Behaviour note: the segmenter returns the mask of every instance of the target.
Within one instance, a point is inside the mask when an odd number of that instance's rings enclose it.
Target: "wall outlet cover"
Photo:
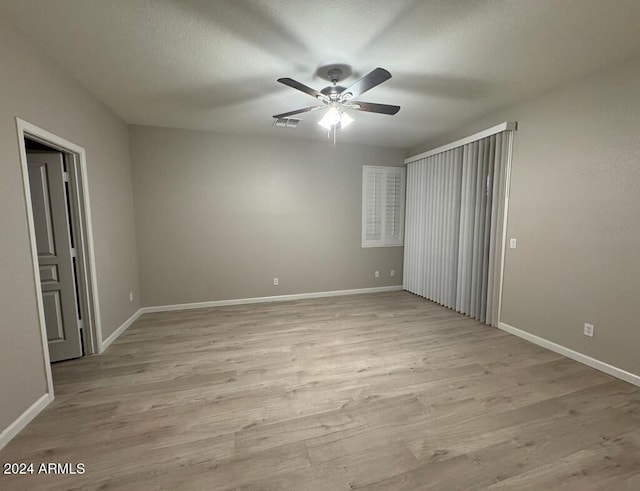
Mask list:
[[[593,325],[586,323],[585,322],[583,332],[585,336],[592,337],[593,339],[594,335],[595,326]]]

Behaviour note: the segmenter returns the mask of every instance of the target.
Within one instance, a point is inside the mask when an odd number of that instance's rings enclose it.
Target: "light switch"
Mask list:
[[[511,249],[515,249],[517,246],[517,240],[515,238],[511,238],[510,241],[510,247]]]

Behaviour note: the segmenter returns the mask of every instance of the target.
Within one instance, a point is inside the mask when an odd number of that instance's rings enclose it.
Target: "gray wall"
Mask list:
[[[473,133],[507,120],[518,121],[519,129],[515,135],[510,207],[508,221],[508,237],[518,238],[517,250],[507,249],[503,303],[503,322],[633,373],[640,375],[640,143],[640,59],[609,69],[582,81],[552,91],[542,96],[474,122],[466,127],[414,149],[411,155]],[[582,332],[585,321],[596,325],[595,338],[586,338]]]
[[[15,116],[86,148],[103,336],[107,337],[138,308],[138,282],[127,127],[75,81],[30,47],[29,43],[11,27],[0,20],[0,58],[2,65],[0,80],[0,222],[0,313],[0,433],[47,390],[36,303],[36,298],[26,216],[26,203],[23,191]],[[129,291],[134,291],[134,303],[129,302]]]
[[[402,247],[361,249],[361,165],[402,165],[404,150],[339,143],[335,148],[329,143],[258,137],[225,136],[212,133],[133,126],[130,130],[142,302],[146,306],[361,288],[402,284]],[[280,286],[272,286],[273,277],[279,277]],[[396,278],[389,277],[390,269],[396,269]],[[380,270],[380,278],[374,278],[374,270]]]

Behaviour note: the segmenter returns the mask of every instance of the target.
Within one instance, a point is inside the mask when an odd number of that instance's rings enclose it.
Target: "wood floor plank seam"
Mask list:
[[[85,463],[84,475],[0,475],[0,490],[101,489],[339,490],[480,489],[639,489],[640,479],[640,388],[634,386],[406,292],[393,292],[143,314],[101,355],[53,365],[56,399],[0,452],[0,462],[27,461]]]

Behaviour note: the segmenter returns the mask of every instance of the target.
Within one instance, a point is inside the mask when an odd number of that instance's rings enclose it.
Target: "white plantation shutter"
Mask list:
[[[363,166],[362,213],[362,247],[380,247],[403,246],[404,196],[405,168],[399,167]]]
[[[363,241],[373,242],[382,240],[382,202],[383,190],[382,186],[384,174],[383,170],[375,169],[371,169],[367,172],[364,172],[363,195],[363,212],[364,216]]]
[[[389,245],[402,245],[403,241],[402,230],[402,215],[404,203],[403,196],[403,176],[396,172],[390,172],[386,174],[385,190],[386,188],[386,198],[384,202],[385,206],[385,242]]]

